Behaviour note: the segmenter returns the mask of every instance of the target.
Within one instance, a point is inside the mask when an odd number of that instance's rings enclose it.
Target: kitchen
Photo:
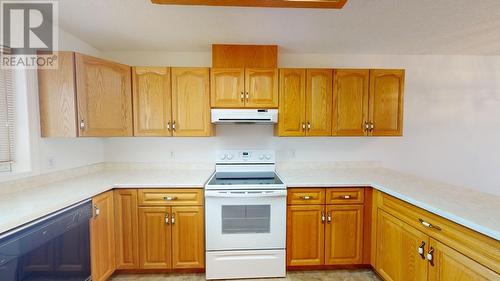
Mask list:
[[[56,56],[57,66],[40,65],[37,69],[2,64],[0,120],[0,145],[0,280],[196,280],[266,278],[273,280],[500,280],[500,232],[498,219],[500,188],[498,147],[500,118],[500,50],[496,30],[500,8],[498,1],[441,1],[437,3],[387,0],[371,1],[209,1],[223,6],[206,6],[207,1],[64,0],[49,3],[54,10],[56,49],[37,48],[36,53],[16,53],[15,40],[2,49],[2,57],[46,57]],[[22,0],[11,8],[2,0],[3,10],[11,9],[11,22]]]

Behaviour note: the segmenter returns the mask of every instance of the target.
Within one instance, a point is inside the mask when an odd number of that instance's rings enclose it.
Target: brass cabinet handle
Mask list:
[[[171,131],[171,123],[169,120],[167,123],[167,130],[170,131]]]
[[[246,92],[246,100],[248,103],[249,99],[249,94],[250,93]]]
[[[178,199],[179,198],[174,196],[172,197],[168,196],[163,198],[165,199],[163,200],[169,201],[173,201]]]
[[[174,225],[175,223],[175,213],[172,213],[171,218],[171,224]]]
[[[363,131],[368,132],[369,130],[369,124],[366,120],[362,126],[363,127],[364,127]]]
[[[429,251],[427,253],[426,257],[429,262],[433,267],[434,264],[434,251],[435,251],[433,247],[431,247]]]
[[[438,226],[432,224],[423,220],[423,219],[420,218],[418,219],[421,224],[428,228],[435,229],[439,231],[442,229]]]
[[[422,241],[421,245],[418,248],[418,252],[420,256],[424,259],[426,258],[424,253],[425,251],[425,247],[426,243]]]
[[[321,222],[324,223],[326,219],[325,217],[325,213],[323,212],[321,212]]]
[[[165,222],[168,226],[169,222],[169,215],[167,212],[165,215]]]
[[[307,122],[307,130],[310,131],[311,129],[311,123],[309,122]]]
[[[176,121],[173,121],[172,125],[172,129],[175,133],[176,129]]]
[[[332,220],[331,214],[329,211],[327,214],[327,221],[329,224]]]
[[[242,101],[243,103],[245,98],[244,97],[244,92],[242,91],[240,94],[241,103]]]
[[[351,195],[341,195],[336,198],[341,199],[356,199],[356,197],[351,197]]]
[[[306,131],[306,125],[303,121],[302,126],[302,130],[305,131]]]
[[[94,210],[94,214],[93,218],[96,219],[97,219],[97,218],[100,214],[100,210],[98,206],[95,204],[93,206]]]
[[[314,198],[311,196],[306,196],[308,195],[300,197],[300,198],[304,200],[309,200]]]
[[[374,123],[372,122],[370,122],[369,125],[370,126],[369,129],[370,132],[373,132],[374,128]]]
[[[85,123],[84,119],[81,119],[80,122],[80,128],[81,130],[85,130]]]

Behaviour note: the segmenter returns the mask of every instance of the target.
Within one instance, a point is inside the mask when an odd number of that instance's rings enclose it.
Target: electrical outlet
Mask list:
[[[55,165],[55,159],[53,157],[49,157],[47,160],[47,164],[49,168],[53,168]]]

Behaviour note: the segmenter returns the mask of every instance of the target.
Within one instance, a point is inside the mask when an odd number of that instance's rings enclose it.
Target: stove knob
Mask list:
[[[229,160],[233,159],[233,155],[231,154],[229,154],[226,156],[228,160]]]
[[[265,155],[266,160],[270,160],[271,159],[271,155],[267,154],[268,155]]]
[[[264,160],[265,156],[264,155],[260,155],[259,158],[260,160]]]
[[[220,154],[220,159],[223,160],[225,160],[227,156],[225,155],[227,154],[222,154],[221,156]]]

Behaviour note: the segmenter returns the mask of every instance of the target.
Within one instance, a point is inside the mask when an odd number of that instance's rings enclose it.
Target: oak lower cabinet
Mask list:
[[[274,68],[213,68],[211,71],[211,106],[215,108],[274,108],[278,107],[278,70]]]
[[[363,263],[363,239],[364,235],[363,228],[364,201],[358,204],[350,204],[350,202],[338,202],[338,204],[326,204],[333,201],[330,194],[335,194],[344,199],[334,199],[350,201],[358,198],[349,198],[350,194],[359,194],[363,198],[363,188],[291,188],[288,194],[287,223],[287,267],[301,266],[354,265]]]
[[[324,234],[324,222],[322,218],[324,217],[324,205],[289,205],[287,209],[287,266],[321,265],[324,263]]]
[[[131,71],[129,66],[94,57],[72,52],[58,52],[58,69],[38,69],[38,78],[41,131],[42,137],[97,137],[132,136],[132,109],[131,86]]]
[[[374,201],[377,212],[376,216],[375,235],[376,239],[374,268],[385,281],[467,281],[471,280],[492,281],[500,280],[500,266],[498,262],[500,255],[500,242],[442,218],[380,192],[375,192]]]
[[[114,272],[116,267],[115,260],[115,240],[114,208],[113,191],[109,191],[93,198],[92,203],[94,207],[94,214],[90,221],[91,264],[92,280],[99,281],[106,281]]]
[[[116,269],[134,269],[139,268],[139,256],[138,233],[138,214],[137,189],[115,189],[114,194],[115,222],[115,243]]]
[[[429,243],[429,237],[417,230],[383,211],[379,210],[377,217],[377,247],[376,251],[377,255],[376,271],[387,281],[418,281],[427,279],[427,261],[425,256],[427,247]]]
[[[144,269],[203,269],[205,262],[204,229],[204,213],[202,189],[139,189],[138,194],[139,256],[139,268]]]

